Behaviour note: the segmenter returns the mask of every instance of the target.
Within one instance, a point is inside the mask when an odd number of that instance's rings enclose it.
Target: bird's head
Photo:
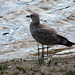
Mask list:
[[[34,13],[30,15],[25,16],[32,19],[32,21],[37,21],[35,22],[39,21],[39,15],[36,13]]]

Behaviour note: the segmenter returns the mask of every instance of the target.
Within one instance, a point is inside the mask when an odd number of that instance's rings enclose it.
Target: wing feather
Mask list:
[[[41,28],[39,29],[33,30],[32,35],[37,42],[44,44],[54,44],[59,42],[60,40],[58,36],[55,31],[54,31],[51,29],[47,29],[43,28],[45,29]]]

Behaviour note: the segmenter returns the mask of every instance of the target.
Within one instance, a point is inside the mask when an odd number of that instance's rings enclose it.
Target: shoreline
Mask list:
[[[21,60],[23,59],[19,60],[15,60],[17,59],[3,62],[0,62],[0,75],[75,75],[75,56],[70,56],[72,57],[68,56],[70,57],[65,57],[61,58],[63,57],[59,57],[53,58],[54,59],[50,62],[52,63],[38,64],[38,60],[33,59],[35,60]]]

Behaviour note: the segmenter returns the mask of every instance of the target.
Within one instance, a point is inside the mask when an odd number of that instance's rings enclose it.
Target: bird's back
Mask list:
[[[49,45],[53,44],[51,45],[56,44],[64,45],[69,47],[73,45],[75,45],[75,43],[71,42],[67,39],[64,37],[60,35],[58,35],[56,31],[50,27],[42,24],[40,24],[40,19],[38,14],[37,13],[33,13],[33,14],[26,16],[32,19],[32,21],[30,25],[30,31],[34,39],[38,42],[44,45]]]
[[[54,44],[60,41],[60,39],[58,39],[57,32],[55,30],[48,26],[46,26],[42,24],[34,25],[36,24],[31,23],[30,27],[30,31],[34,39],[38,42],[42,44],[47,45]]]

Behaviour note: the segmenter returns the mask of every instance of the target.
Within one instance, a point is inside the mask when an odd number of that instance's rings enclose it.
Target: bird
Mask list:
[[[70,41],[66,38],[63,36],[58,34],[54,29],[47,25],[41,24],[40,22],[40,18],[39,14],[35,13],[33,13],[31,14],[26,16],[26,17],[31,18],[32,22],[31,20],[30,27],[30,31],[32,36],[38,43],[42,44],[42,57],[44,57],[44,45],[48,45],[46,46],[51,45],[63,45],[68,47],[72,47],[70,46],[75,45],[75,43],[74,43]],[[48,46],[47,48],[47,56],[48,54]]]

